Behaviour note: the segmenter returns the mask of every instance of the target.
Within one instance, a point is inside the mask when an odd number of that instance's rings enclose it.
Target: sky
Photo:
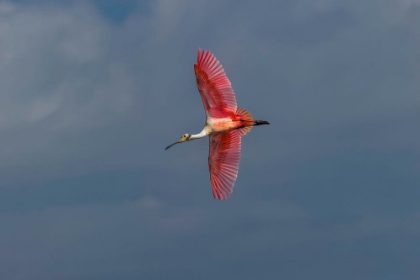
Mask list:
[[[285,0],[226,0],[128,0],[86,1],[14,0],[0,3],[0,279],[323,279],[360,280],[417,279],[420,274],[420,129],[420,0]],[[247,108],[255,118],[269,121],[272,125],[257,127],[243,138],[239,175],[231,198],[226,201],[214,200],[211,192],[207,163],[208,140],[203,139],[176,146],[165,152],[165,147],[185,133],[198,133],[204,126],[205,118],[193,71],[198,47],[211,51],[222,64],[233,86],[239,107]]]

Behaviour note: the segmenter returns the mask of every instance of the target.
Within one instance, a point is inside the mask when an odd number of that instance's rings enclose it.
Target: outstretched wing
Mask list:
[[[214,198],[219,199],[227,199],[233,191],[234,184],[237,177],[239,167],[241,143],[241,138],[239,133],[236,129],[225,133],[218,133],[210,135],[209,140],[209,156],[208,161],[210,176],[210,181]]]
[[[223,114],[234,114],[237,108],[236,99],[230,82],[226,75],[222,66],[213,54],[209,51],[202,50],[199,47],[197,57],[197,61],[194,66],[194,70],[196,75],[196,81],[198,89],[200,93],[205,111],[208,116],[217,117],[224,117]]]

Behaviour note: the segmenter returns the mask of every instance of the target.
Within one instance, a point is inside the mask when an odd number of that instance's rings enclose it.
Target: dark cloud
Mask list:
[[[283,1],[161,1],[40,1],[0,2],[0,83],[2,87],[0,95],[0,225],[0,275],[6,279],[198,279],[230,278],[253,279],[410,279],[419,274],[417,263],[419,226],[420,138],[418,127],[420,103],[418,1]],[[207,168],[208,140],[195,141],[164,152],[165,147],[182,134],[200,132],[205,119],[193,72],[197,47],[211,50],[222,63],[237,95],[238,105],[247,109],[257,118],[270,121],[270,127],[256,128],[242,140],[242,154],[239,175],[232,198],[224,203],[212,199]]]

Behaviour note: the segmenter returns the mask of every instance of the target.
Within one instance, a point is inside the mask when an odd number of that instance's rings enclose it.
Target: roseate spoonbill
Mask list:
[[[259,120],[254,120],[249,112],[241,108],[237,108],[236,99],[230,82],[226,75],[222,66],[213,54],[209,51],[202,50],[198,48],[197,61],[194,66],[197,86],[200,93],[206,116],[206,122],[202,131],[197,134],[185,134],[176,142],[166,147],[165,151],[176,144],[209,136],[209,149],[208,164],[210,175],[210,181],[214,198],[220,200],[229,198],[233,191],[233,187],[238,173],[240,157],[241,137],[248,133],[253,126],[269,124],[267,121]]]

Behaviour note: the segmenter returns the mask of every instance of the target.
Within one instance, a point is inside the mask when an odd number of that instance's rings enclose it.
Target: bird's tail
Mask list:
[[[241,121],[243,125],[242,127],[238,128],[239,133],[243,136],[247,134],[252,128],[254,126],[264,125],[269,124],[269,122],[261,120],[254,120],[249,112],[242,108],[238,108],[236,112],[236,116],[239,117],[239,121]]]
[[[254,121],[251,114],[249,112],[242,108],[238,108],[236,112],[237,117],[239,117],[239,119],[243,125],[242,127],[238,128],[238,130],[241,135],[242,136],[246,135],[252,128],[253,123]]]

